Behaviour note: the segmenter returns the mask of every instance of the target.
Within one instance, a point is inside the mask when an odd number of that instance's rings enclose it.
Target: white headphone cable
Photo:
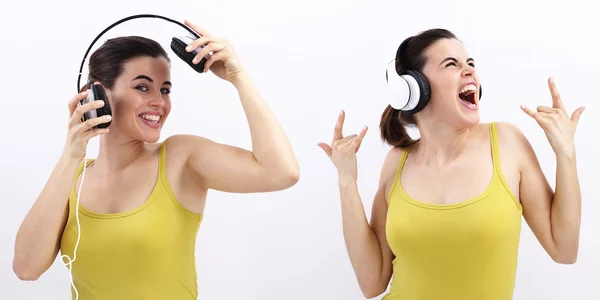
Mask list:
[[[87,161],[88,158],[87,153],[87,148],[86,153],[83,162],[83,166],[82,179],[78,189],[77,195],[75,212],[77,227],[77,239],[74,247],[73,256],[73,260],[67,255],[62,255],[62,258],[67,260],[69,262],[63,264],[69,268],[69,273],[71,285],[74,290],[76,295],[75,300],[77,300],[79,295],[78,296],[78,291],[74,283],[72,273],[72,268],[77,256],[77,250],[81,235],[81,227],[79,219],[79,207],[81,191],[85,177]]]

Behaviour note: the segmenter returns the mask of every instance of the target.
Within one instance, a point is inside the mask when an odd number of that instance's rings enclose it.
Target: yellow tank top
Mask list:
[[[494,122],[490,126],[490,134],[494,171],[490,184],[482,194],[459,203],[446,205],[434,205],[424,203],[410,197],[404,190],[400,181],[400,175],[410,149],[405,150],[401,158],[388,199],[388,208],[386,230],[387,241],[395,257],[393,261],[393,275],[390,291],[382,300],[511,300],[513,294],[521,226],[522,208],[511,191],[501,171],[496,128]]]
[[[202,214],[196,214],[186,209],[177,201],[172,192],[166,176],[166,146],[164,142],[160,147],[158,180],[147,201],[136,209],[127,212],[114,214],[102,214],[91,212],[79,203],[79,215],[81,234],[76,257],[72,267],[73,282],[78,291],[80,300],[115,300],[124,299],[131,300],[198,299],[195,253],[196,236],[202,219]],[[77,226],[75,214],[77,195],[74,182],[69,199],[69,216],[61,241],[61,254],[73,257],[73,251],[77,238]],[[83,163],[77,171],[77,178],[83,169]],[[75,292],[71,287],[72,299],[75,299]],[[94,160],[88,160],[88,165]]]

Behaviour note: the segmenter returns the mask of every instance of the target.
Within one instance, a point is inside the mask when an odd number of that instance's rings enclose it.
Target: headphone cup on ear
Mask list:
[[[425,75],[418,71],[414,70],[407,70],[402,73],[402,75],[407,75],[413,77],[417,84],[419,88],[419,92],[411,90],[410,93],[418,95],[418,101],[414,108],[403,112],[403,114],[408,115],[414,114],[420,111],[425,108],[428,103],[430,99],[431,93],[431,89],[428,81]]]
[[[84,118],[89,119],[96,117],[100,117],[106,115],[111,115],[112,117],[112,112],[109,104],[107,95],[102,85],[96,84],[92,84],[90,88],[93,95],[93,101],[101,100],[104,101],[104,106],[96,109],[94,114],[90,114],[90,112],[84,114]],[[105,128],[109,127],[112,121],[109,121],[95,126],[94,128]]]

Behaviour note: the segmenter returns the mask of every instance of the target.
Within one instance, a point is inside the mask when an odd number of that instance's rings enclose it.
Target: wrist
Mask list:
[[[575,151],[571,152],[565,152],[555,153],[557,161],[571,162],[575,162],[576,158],[576,156]]]
[[[555,151],[555,155],[557,159],[570,161],[575,160],[576,154],[575,147],[571,147],[567,149],[563,149],[559,151]]]
[[[76,165],[78,166],[83,160],[83,158],[80,158],[74,157],[68,153],[64,152],[66,153],[62,153],[62,154],[59,161],[62,164],[66,166]]]
[[[338,184],[340,188],[343,188],[351,186],[356,185],[357,178],[354,176],[345,175],[339,174],[338,177]]]
[[[243,69],[241,70],[236,72],[228,76],[228,81],[233,84],[236,88],[238,88],[246,84],[251,82],[250,77],[247,71]]]

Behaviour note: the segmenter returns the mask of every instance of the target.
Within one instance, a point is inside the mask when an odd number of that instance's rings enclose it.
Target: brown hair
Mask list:
[[[401,43],[396,54],[395,67],[398,74],[406,70],[416,70],[422,72],[423,68],[427,61],[427,59],[424,53],[429,46],[441,39],[456,39],[456,36],[448,30],[444,29],[430,29],[408,38]],[[407,147],[417,142],[419,140],[414,140],[408,135],[406,127],[417,127],[414,115],[400,115],[402,113],[389,105],[384,111],[381,118],[380,125],[381,137],[383,141],[394,147]]]
[[[111,89],[114,85],[115,81],[124,69],[124,63],[133,58],[143,56],[148,56],[156,58],[161,56],[170,61],[167,54],[160,44],[153,40],[147,38],[136,36],[128,36],[109,39],[91,55],[89,61],[89,73],[87,82],[81,89],[81,91],[87,90],[93,82],[101,82],[105,87]]]

